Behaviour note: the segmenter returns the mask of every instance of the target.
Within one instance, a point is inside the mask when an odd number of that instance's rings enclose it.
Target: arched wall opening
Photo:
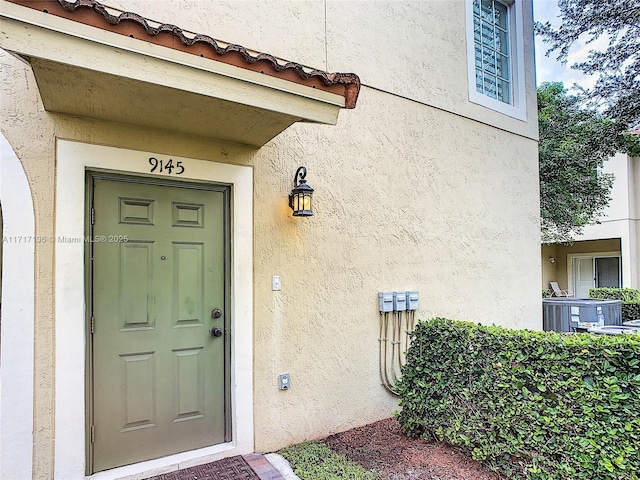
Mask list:
[[[35,232],[33,202],[28,182],[20,161],[4,135],[0,132],[0,195],[2,248],[0,254],[2,280],[0,286],[0,479],[32,479],[33,445],[34,326],[34,258]]]

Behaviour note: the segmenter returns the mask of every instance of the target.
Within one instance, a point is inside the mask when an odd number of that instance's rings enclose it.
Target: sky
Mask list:
[[[586,59],[589,50],[602,46],[606,46],[606,38],[601,38],[587,46],[582,38],[572,46],[569,54],[567,64],[562,64],[555,60],[558,51],[552,52],[549,57],[545,56],[548,46],[542,42],[537,35],[535,41],[536,55],[536,75],[538,85],[546,81],[562,81],[569,90],[573,84],[577,83],[585,88],[592,87],[596,80],[596,76],[587,77],[577,70],[571,69],[570,65]],[[534,20],[542,22],[550,21],[553,26],[557,26],[561,23],[558,18],[559,12],[557,5],[557,0],[533,0]]]

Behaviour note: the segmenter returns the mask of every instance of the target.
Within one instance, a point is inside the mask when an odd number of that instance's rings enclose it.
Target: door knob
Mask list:
[[[223,335],[223,330],[218,327],[214,327],[210,332],[212,337],[219,337]]]
[[[216,308],[217,309],[213,309],[211,313],[211,318],[216,319],[221,317],[222,315],[222,314],[221,310]]]

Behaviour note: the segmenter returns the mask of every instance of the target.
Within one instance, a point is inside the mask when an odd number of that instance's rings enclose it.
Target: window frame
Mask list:
[[[524,35],[523,0],[496,0],[507,7],[508,17],[509,54],[510,79],[511,89],[510,94],[511,102],[507,103],[490,97],[484,93],[478,92],[476,86],[475,50],[473,12],[473,0],[466,0],[466,29],[467,51],[468,79],[469,101],[501,113],[523,121],[527,120],[526,107],[526,100],[524,84]]]

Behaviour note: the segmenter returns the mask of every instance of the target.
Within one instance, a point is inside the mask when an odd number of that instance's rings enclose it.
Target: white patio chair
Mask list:
[[[573,297],[573,292],[569,290],[563,290],[559,287],[558,282],[552,281],[549,284],[552,291],[552,296],[559,297]]]

